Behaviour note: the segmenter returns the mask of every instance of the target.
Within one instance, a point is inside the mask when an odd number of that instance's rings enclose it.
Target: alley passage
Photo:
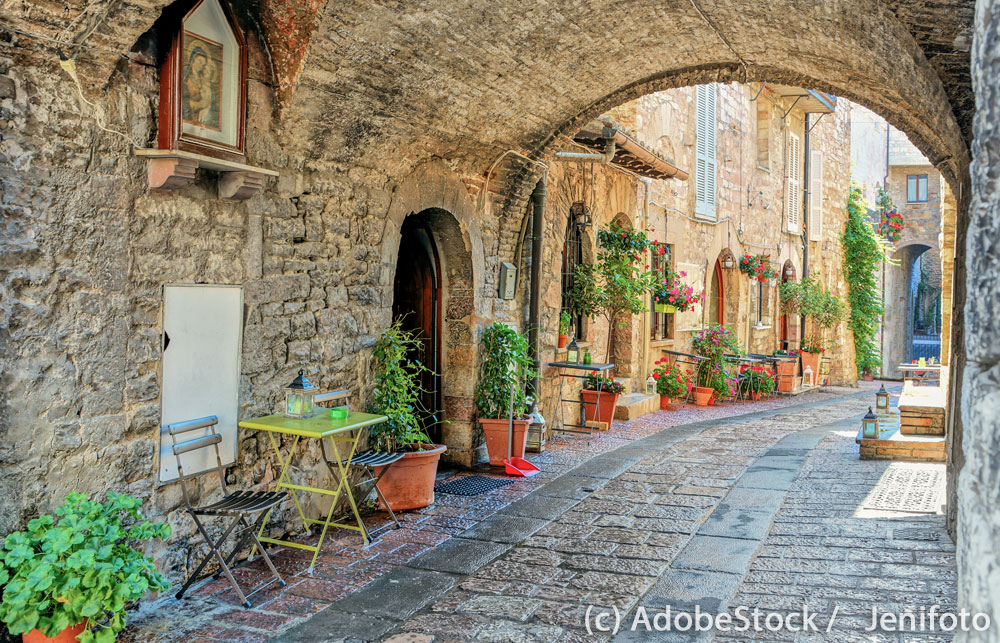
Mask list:
[[[545,473],[478,497],[439,495],[433,507],[405,515],[405,528],[388,534],[370,550],[360,550],[349,534],[329,539],[313,576],[307,576],[301,552],[285,549],[274,558],[290,586],[265,590],[252,598],[254,609],[243,610],[225,581],[206,584],[185,602],[167,598],[136,619],[122,640],[150,642],[256,641],[276,640],[300,643],[351,640],[395,640],[597,641],[611,639],[611,633],[586,632],[585,613],[617,608],[627,624],[638,607],[720,611],[742,605],[769,610],[799,610],[805,601],[824,626],[835,605],[838,611],[835,633],[816,640],[864,640],[871,605],[900,610],[933,604],[955,608],[955,554],[940,514],[888,511],[874,499],[893,495],[891,485],[911,478],[891,474],[915,471],[943,486],[943,465],[858,461],[855,440],[857,419],[869,404],[870,392],[843,389],[754,405],[748,415],[737,405],[654,413],[595,437],[558,439],[537,459]],[[677,638],[620,632],[617,640],[692,640]],[[250,583],[264,573],[252,563],[237,572]],[[876,634],[876,640],[897,641],[951,640]],[[760,640],[795,640],[792,634],[764,632]],[[731,633],[715,640],[747,640],[752,635]]]

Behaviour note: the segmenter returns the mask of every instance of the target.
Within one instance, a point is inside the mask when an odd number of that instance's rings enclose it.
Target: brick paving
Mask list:
[[[759,527],[752,511],[731,525],[723,509],[739,504],[738,483],[750,479],[749,498],[778,494],[751,482],[779,440],[842,416],[854,423],[869,399],[818,392],[795,398],[706,408],[686,406],[618,424],[591,439],[572,437],[551,440],[545,453],[531,458],[544,473],[474,498],[439,494],[435,506],[403,515],[404,529],[387,533],[377,545],[361,551],[355,533],[330,533],[313,576],[306,575],[307,553],[287,548],[274,558],[289,587],[269,588],[252,597],[253,609],[243,610],[224,581],[212,581],[191,593],[194,600],[163,599],[145,606],[119,640],[157,643],[179,641],[259,641],[277,637],[289,641],[375,640],[392,636],[400,640],[605,640],[583,629],[586,606],[616,607],[624,613],[655,598],[672,573],[729,581],[720,596],[766,604],[774,595],[797,597],[808,589],[820,607],[828,607],[846,588],[863,597],[862,590],[900,597],[909,592],[914,601],[941,594],[941,605],[954,596],[953,548],[941,530],[942,516],[857,517],[853,512],[888,463],[858,462],[850,430],[824,440],[800,464],[803,476],[788,488],[787,504],[765,515],[775,523]],[[727,544],[733,571],[706,572],[698,569],[700,560],[720,558],[713,549],[697,550],[715,539]],[[932,584],[919,573],[932,565],[952,576],[923,593],[906,589],[913,580],[922,591]],[[254,562],[239,570],[240,579],[250,584],[267,577]],[[926,551],[919,565],[901,554]],[[830,479],[841,481],[834,498]]]

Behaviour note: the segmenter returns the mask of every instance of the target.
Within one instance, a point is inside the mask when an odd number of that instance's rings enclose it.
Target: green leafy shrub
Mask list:
[[[572,320],[569,312],[565,310],[560,313],[559,324],[559,334],[564,335],[568,333]]]
[[[368,411],[389,417],[387,422],[372,426],[369,433],[369,445],[374,451],[395,452],[417,448],[411,445],[429,444],[431,440],[425,431],[425,422],[436,422],[435,411],[426,409],[422,403],[420,396],[424,389],[421,382],[421,375],[433,372],[411,356],[419,353],[422,343],[414,332],[403,330],[401,320],[397,320],[377,339],[374,351],[373,375],[374,385]]]
[[[860,186],[852,182],[847,203],[847,220],[842,238],[845,277],[849,288],[848,298],[850,305],[848,325],[854,336],[857,368],[859,374],[875,372],[881,368],[881,351],[875,339],[880,325],[884,307],[877,281],[877,275],[881,263],[886,260],[886,242],[880,238],[868,216]],[[887,204],[891,209],[891,198]]]
[[[77,639],[82,643],[111,643],[125,626],[126,605],[142,597],[148,591],[162,592],[169,588],[169,584],[156,569],[152,559],[142,555],[135,547],[153,538],[167,539],[170,534],[169,524],[148,522],[139,511],[141,501],[126,495],[109,492],[105,503],[88,500],[84,494],[72,493],[55,512],[58,522],[49,514],[28,522],[28,530],[7,535],[0,551],[0,586],[5,586],[0,604],[0,620],[6,623],[11,634],[22,634],[37,628],[49,637],[86,620],[87,626]]]
[[[476,388],[476,404],[478,417],[488,419],[499,419],[507,416],[511,390],[514,390],[514,409],[515,419],[527,411],[526,394],[522,383],[536,375],[529,353],[529,346],[525,337],[516,331],[502,323],[496,322],[484,330],[481,339],[482,353],[484,357],[479,381]]]

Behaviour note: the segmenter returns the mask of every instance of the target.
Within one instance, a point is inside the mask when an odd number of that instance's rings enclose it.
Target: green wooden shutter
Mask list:
[[[696,200],[695,215],[714,219],[716,215],[716,176],[717,172],[716,149],[717,114],[716,102],[717,94],[717,84],[697,85],[696,102]]]

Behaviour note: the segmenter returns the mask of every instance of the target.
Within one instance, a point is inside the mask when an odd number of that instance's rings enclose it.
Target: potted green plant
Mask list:
[[[566,347],[569,337],[568,333],[571,323],[571,316],[569,312],[565,310],[560,312],[559,323],[559,330],[557,347],[561,349]]]
[[[574,310],[587,317],[603,316],[608,322],[609,333],[605,360],[610,363],[614,354],[615,328],[619,325],[624,326],[626,315],[640,314],[647,310],[646,304],[654,279],[648,265],[640,266],[643,256],[652,244],[643,230],[622,226],[613,220],[608,226],[598,231],[598,244],[600,249],[595,264],[577,264],[574,279],[574,286],[567,295],[572,303]]]
[[[656,368],[652,374],[656,384],[656,390],[660,398],[660,410],[666,410],[673,400],[687,394],[691,387],[689,372],[682,370],[677,364],[670,364],[668,358],[661,358],[655,362]]]
[[[536,376],[529,353],[529,346],[525,337],[503,323],[496,322],[484,330],[481,339],[483,362],[475,396],[478,420],[484,431],[490,465],[503,467],[503,460],[508,457],[508,446],[513,457],[523,457],[530,418],[526,418],[527,409],[526,394],[522,383]],[[508,444],[509,415],[513,412],[513,440]],[[511,398],[514,406],[511,410]]]
[[[581,392],[584,404],[586,423],[599,423],[598,426],[605,425],[609,428],[613,419],[617,402],[624,389],[623,384],[595,370],[590,372],[585,378]]]
[[[692,340],[692,349],[706,359],[699,364],[697,376],[697,386],[693,389],[696,399],[696,403],[703,406],[711,403],[713,399],[733,395],[735,391],[733,378],[729,374],[725,364],[725,355],[742,355],[742,349],[733,330],[723,325],[713,325],[700,330]]]
[[[783,282],[779,288],[782,312],[786,314],[800,314],[810,321],[814,331],[812,335],[804,338],[800,346],[803,374],[808,366],[814,375],[814,381],[818,381],[820,356],[823,351],[822,331],[816,332],[816,329],[830,329],[846,315],[846,307],[842,298],[824,288],[812,277],[808,277],[798,282]]]
[[[154,538],[167,539],[171,530],[168,524],[148,522],[140,512],[141,500],[109,491],[105,503],[89,500],[81,493],[69,493],[65,503],[54,511],[56,517],[45,515],[29,521],[26,531],[8,533],[0,550],[0,586],[4,586],[0,609],[0,617],[12,635],[21,634],[25,643],[40,643],[44,641],[78,641],[82,643],[112,643],[125,625],[127,606],[149,592],[163,592],[170,585],[157,570],[152,559],[143,555],[136,547]]]
[[[373,388],[368,408],[370,412],[388,417],[387,421],[371,427],[369,431],[369,448],[384,452],[404,452],[403,458],[392,464],[380,480],[379,488],[391,509],[397,511],[426,507],[434,502],[434,483],[440,456],[446,449],[445,445],[433,444],[426,432],[426,425],[436,423],[436,410],[426,409],[420,399],[424,388],[421,382],[422,375],[432,371],[411,356],[418,355],[423,344],[415,333],[402,329],[401,320],[396,320],[376,341],[373,356]],[[381,467],[376,467],[376,477],[381,471]]]

